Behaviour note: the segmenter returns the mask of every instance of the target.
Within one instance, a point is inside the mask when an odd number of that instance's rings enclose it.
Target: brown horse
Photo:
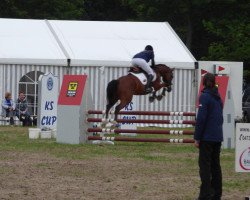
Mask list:
[[[114,119],[116,122],[119,111],[132,101],[133,95],[146,95],[145,91],[145,87],[140,81],[137,77],[131,74],[130,74],[123,76],[116,80],[113,80],[108,84],[107,89],[107,100],[108,104],[106,106],[106,119],[108,118],[108,114],[110,109],[115,105],[118,100],[120,100],[120,102],[115,108],[115,117]],[[161,64],[154,66],[154,70],[156,74],[156,80],[152,82],[152,86],[154,89],[153,96],[150,97],[151,102],[156,96],[156,91],[161,90],[159,89],[164,88],[162,94],[156,99],[160,100],[165,94],[166,87],[168,92],[172,91],[171,90],[172,81],[173,77],[173,69],[170,68],[165,65]],[[164,82],[161,82],[161,78],[162,80]]]

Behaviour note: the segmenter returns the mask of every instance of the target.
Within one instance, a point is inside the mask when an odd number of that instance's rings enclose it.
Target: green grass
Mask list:
[[[55,139],[44,139],[30,140],[28,137],[28,129],[21,127],[12,127],[0,126],[0,152],[21,152],[44,153],[59,158],[70,160],[76,160],[91,159],[110,156],[128,160],[138,159],[143,161],[141,162],[148,162],[168,164],[174,166],[174,167],[169,168],[169,172],[175,175],[180,174],[185,176],[198,175],[198,170],[197,161],[198,153],[197,149],[191,144],[177,144],[155,143],[144,143],[122,142],[118,142],[114,145],[100,145],[82,144],[76,145],[60,144],[56,143]],[[221,162],[223,173],[223,187],[225,191],[245,191],[250,189],[250,173],[236,173],[234,169],[234,164],[235,154],[234,150],[223,149],[221,155]],[[156,173],[162,170],[158,168],[153,168],[143,173]],[[46,168],[49,166],[45,163],[35,165],[38,168]],[[4,173],[10,169],[7,168],[0,169],[0,174]],[[159,136],[145,135],[142,137],[169,137],[167,136]],[[7,156],[2,156],[0,160],[11,159]],[[180,137],[190,137],[192,136],[178,136]],[[173,136],[170,138],[177,137],[177,136]]]

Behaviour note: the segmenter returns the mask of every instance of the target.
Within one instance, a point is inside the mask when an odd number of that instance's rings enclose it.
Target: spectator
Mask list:
[[[13,100],[12,101],[12,96],[10,92],[6,92],[5,94],[5,98],[2,103],[2,116],[7,117],[11,118],[10,119],[10,125],[14,125],[14,118],[13,118],[15,114],[15,104]]]
[[[17,100],[16,101],[16,115],[19,119],[19,120],[23,122],[23,126],[30,126],[32,125],[32,121],[30,115],[28,111],[28,103],[25,97],[25,94],[23,92],[19,92],[19,96]]]
[[[203,82],[204,88],[199,99],[199,108],[196,121],[195,132],[194,137],[195,141],[195,145],[199,150],[199,163],[201,184],[200,189],[199,200],[220,200],[222,195],[222,174],[221,170],[220,161],[221,144],[223,140],[223,132],[222,128],[223,122],[223,106],[222,101],[218,92],[218,89],[215,84],[215,76],[209,73],[205,75]]]

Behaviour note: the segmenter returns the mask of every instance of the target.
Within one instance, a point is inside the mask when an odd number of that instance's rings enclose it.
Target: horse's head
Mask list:
[[[171,68],[163,64],[158,64],[160,65],[156,65],[157,70],[156,70],[160,75],[162,77],[162,81],[166,84],[167,90],[169,93],[172,90],[171,85],[172,87],[173,72],[174,68]]]

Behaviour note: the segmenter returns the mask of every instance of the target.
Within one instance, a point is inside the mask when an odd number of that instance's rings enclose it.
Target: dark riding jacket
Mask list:
[[[145,50],[141,52],[140,52],[133,56],[135,57],[132,58],[139,58],[143,59],[147,62],[149,62],[151,59],[153,63],[154,61],[154,52],[149,50]]]
[[[222,142],[223,140],[223,132],[222,128],[223,122],[223,105],[217,88],[212,88],[214,89],[205,89],[203,90],[199,99],[199,108],[197,116],[195,130],[194,139],[198,141],[205,141]]]

